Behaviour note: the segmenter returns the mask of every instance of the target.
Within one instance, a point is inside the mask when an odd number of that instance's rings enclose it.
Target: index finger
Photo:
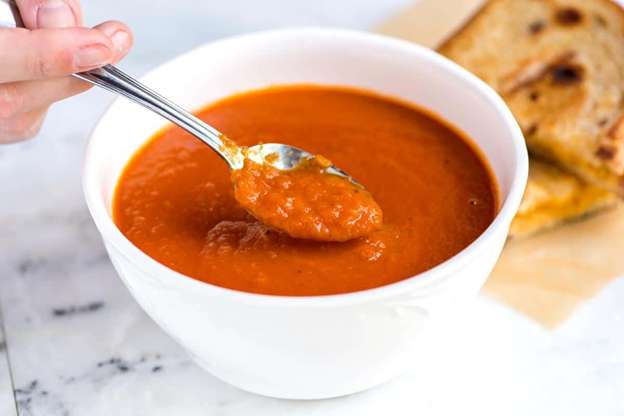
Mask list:
[[[24,29],[0,29],[0,83],[7,82],[30,80],[59,77],[100,67],[112,62],[115,58],[114,46],[110,38],[100,30],[83,28],[45,29],[28,30]]]
[[[15,0],[26,28],[30,29],[45,28],[59,28],[77,26],[82,26],[82,14],[79,0]]]

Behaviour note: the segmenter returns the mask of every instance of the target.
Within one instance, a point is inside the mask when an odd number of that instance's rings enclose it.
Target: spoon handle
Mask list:
[[[112,65],[107,65],[101,68],[72,75],[77,78],[123,96],[140,105],[158,114],[184,129],[204,142],[216,152],[233,168],[238,164],[230,153],[226,152],[221,133],[179,106],[144,85],[132,77]],[[0,27],[11,28],[24,27],[18,8],[14,0],[0,0]]]
[[[112,65],[107,65],[101,68],[82,73],[73,74],[78,78],[123,96],[140,105],[158,114],[184,129],[206,143],[230,164],[229,155],[224,153],[224,144],[221,138],[221,133],[179,106],[144,85],[137,80]]]

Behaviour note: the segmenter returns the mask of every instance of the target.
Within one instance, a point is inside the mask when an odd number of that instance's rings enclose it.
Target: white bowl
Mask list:
[[[499,184],[502,204],[495,221],[473,244],[446,262],[422,274],[391,285],[355,293],[316,297],[281,297],[252,294],[226,289],[188,278],[154,261],[126,239],[111,220],[111,199],[119,175],[132,154],[165,123],[161,118],[123,99],[117,100],[102,118],[91,136],[84,173],[84,188],[87,204],[118,273],[141,307],[203,367],[215,376],[244,390],[278,398],[311,399],[335,397],[360,391],[382,383],[404,371],[415,357],[436,353],[426,348],[426,326],[436,322],[436,316],[463,314],[465,300],[474,298],[494,266],[504,244],[511,221],[518,208],[527,179],[528,159],[523,137],[507,106],[488,86],[463,69],[430,50],[402,41],[370,34],[341,30],[311,28],[264,32],[226,39],[198,48],[154,70],[144,79],[145,83],[186,108],[197,109],[217,99],[239,92],[277,84],[310,83],[360,87],[418,104],[432,110],[468,134],[487,157]]]

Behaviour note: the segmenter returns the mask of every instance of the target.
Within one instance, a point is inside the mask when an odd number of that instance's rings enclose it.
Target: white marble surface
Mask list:
[[[199,369],[136,305],[112,269],[84,205],[80,187],[81,164],[87,134],[112,98],[104,92],[94,91],[56,106],[36,141],[0,148],[0,294],[17,407],[20,415],[231,415],[441,415],[445,414],[518,415],[624,415],[624,278],[614,282],[556,331],[547,331],[503,306],[483,297],[478,300],[473,311],[455,328],[440,335],[449,341],[440,345],[440,354],[426,366],[372,391],[339,399],[314,402],[279,401],[247,394],[225,384]],[[122,66],[134,75],[197,45],[222,36],[259,29],[299,25],[331,25],[367,29],[409,0],[281,0],[216,2],[185,0],[84,1],[89,23],[112,17],[125,20],[137,31],[137,47]],[[4,349],[0,347],[0,416],[15,414]]]

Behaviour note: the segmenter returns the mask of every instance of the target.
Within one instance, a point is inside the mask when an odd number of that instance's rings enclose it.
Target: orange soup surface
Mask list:
[[[364,91],[345,88],[295,85],[250,92],[221,100],[199,112],[199,117],[217,128],[240,145],[250,146],[260,143],[285,143],[325,156],[364,185],[383,212],[383,226],[380,218],[371,217],[375,230],[364,236],[344,242],[324,242],[293,238],[254,219],[236,199],[228,167],[209,147],[179,128],[171,127],[156,135],[134,155],[122,174],[117,186],[113,202],[113,218],[120,230],[132,243],[157,261],[192,278],[227,288],[256,293],[297,296],[347,293],[386,285],[414,276],[445,261],[469,245],[490,225],[497,211],[496,185],[485,162],[461,133],[421,109]],[[313,217],[299,216],[304,227],[315,222]],[[327,211],[340,204],[340,199],[329,200]],[[310,183],[315,192],[323,192],[315,184]],[[280,217],[269,210],[266,216]]]

